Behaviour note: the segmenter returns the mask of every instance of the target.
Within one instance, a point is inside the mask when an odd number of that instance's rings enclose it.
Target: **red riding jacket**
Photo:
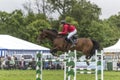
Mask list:
[[[62,33],[61,31],[60,34],[65,35],[69,33],[70,32],[74,31],[76,29],[75,26],[68,24],[64,24],[62,29]]]

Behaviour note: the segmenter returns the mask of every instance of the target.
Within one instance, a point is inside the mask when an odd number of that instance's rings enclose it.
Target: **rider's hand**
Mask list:
[[[61,34],[61,32],[58,32],[58,34]]]

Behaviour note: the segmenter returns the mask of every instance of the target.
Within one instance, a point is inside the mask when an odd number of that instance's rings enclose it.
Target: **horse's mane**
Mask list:
[[[56,35],[58,35],[58,31],[55,29],[45,29],[42,31],[44,31],[49,34]]]
[[[49,30],[57,34],[58,34],[58,31],[55,29],[46,29]]]
[[[52,37],[50,38],[55,37],[59,34],[58,33],[57,30],[53,29],[45,29],[41,31],[44,32],[48,34],[48,37]]]

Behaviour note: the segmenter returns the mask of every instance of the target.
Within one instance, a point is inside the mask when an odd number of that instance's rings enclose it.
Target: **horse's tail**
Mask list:
[[[100,44],[96,41],[92,39],[91,40],[93,44],[93,47],[90,53],[92,57],[94,54],[95,56],[95,50],[100,50]]]

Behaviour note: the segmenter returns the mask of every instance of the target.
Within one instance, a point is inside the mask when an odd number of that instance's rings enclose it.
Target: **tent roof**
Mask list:
[[[24,40],[14,37],[13,37],[9,35],[0,35],[0,49],[13,50],[44,50],[49,51],[49,48],[47,48],[34,44]]]
[[[120,38],[117,43],[109,47],[103,48],[104,52],[120,52]]]

